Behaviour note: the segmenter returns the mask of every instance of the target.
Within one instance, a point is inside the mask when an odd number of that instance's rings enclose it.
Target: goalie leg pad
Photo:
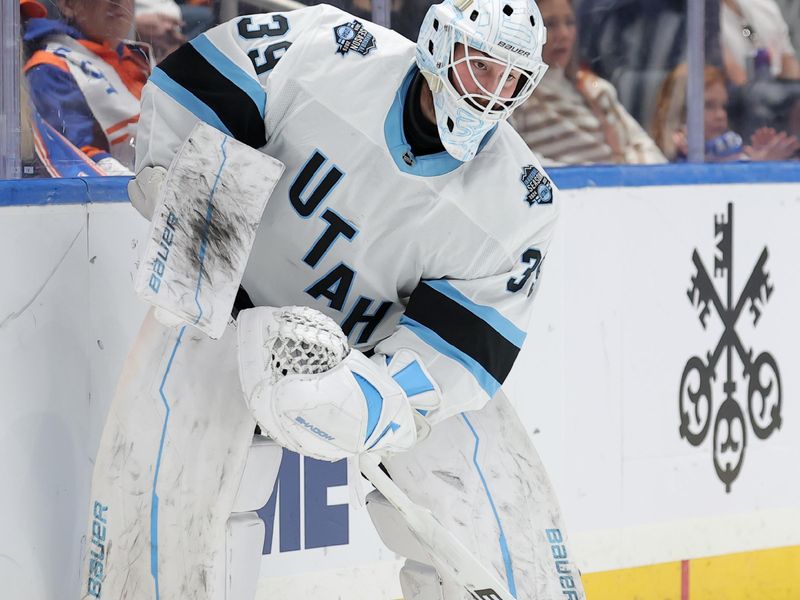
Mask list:
[[[254,435],[248,453],[244,469],[234,503],[232,512],[236,513],[252,511],[257,511],[266,504],[273,490],[282,459],[283,449],[274,440],[262,435]]]
[[[564,533],[564,525],[553,489],[531,440],[507,398],[500,391],[483,409],[451,417],[433,427],[431,434],[411,450],[385,458],[383,462],[395,483],[407,493],[411,500],[428,509],[489,569],[493,570],[519,600],[537,600],[543,598],[562,598],[566,600],[585,600],[582,584]],[[385,505],[380,511],[367,504],[377,530],[386,546],[430,566],[431,562],[402,529],[399,513],[393,520],[387,513],[393,507]],[[464,600],[464,590],[445,580],[441,587],[443,600]],[[429,600],[426,595],[417,600]]]
[[[244,401],[238,377],[235,331],[231,328],[216,342],[190,328],[165,328],[149,312],[125,365],[112,402],[96,458],[92,484],[90,518],[82,561],[81,598],[159,600],[222,600],[226,591],[220,584],[227,569],[227,527],[248,458],[260,453],[251,449],[255,423]],[[267,491],[262,489],[258,494],[243,493],[240,507],[250,510]]]
[[[255,597],[260,569],[265,530],[264,523],[255,511],[266,504],[274,488],[281,462],[283,449],[271,439],[261,435],[255,435],[249,449],[244,469],[234,503],[233,512],[226,525],[226,567],[223,580],[219,582],[218,588],[225,591],[224,600],[250,600]]]
[[[226,569],[224,575],[224,581],[220,582],[219,588],[224,590],[224,596],[220,597],[225,600],[252,600],[255,596],[257,589],[265,531],[264,523],[256,512],[233,513],[228,520],[225,550],[226,554]]]
[[[407,560],[401,569],[399,575],[400,582],[404,600],[444,600],[442,582],[434,568],[426,564],[411,560]]]

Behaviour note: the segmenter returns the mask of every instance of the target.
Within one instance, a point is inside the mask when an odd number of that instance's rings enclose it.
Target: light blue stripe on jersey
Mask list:
[[[407,397],[411,397],[423,393],[434,390],[434,386],[427,377],[417,361],[413,361],[391,377],[398,383],[405,393]]]
[[[518,328],[498,311],[494,308],[475,303],[457,289],[448,280],[425,280],[424,283],[456,302],[483,320],[514,345],[520,349],[526,337],[526,333]]]
[[[403,155],[410,150],[403,129],[403,117],[405,100],[413,78],[419,71],[416,66],[412,66],[396,93],[384,123],[384,136],[389,151],[398,169],[403,172],[419,176],[428,177],[443,175],[453,171],[464,164],[445,151],[421,156],[415,156],[412,165],[408,165],[403,159]],[[498,129],[495,125],[484,137],[479,146],[479,153]]]
[[[368,421],[366,431],[365,442],[368,440],[374,431],[379,421],[383,406],[383,399],[379,391],[363,377],[355,373],[352,374],[361,389],[366,401],[368,412]]]
[[[204,33],[190,41],[191,45],[213,66],[224,76],[246,93],[252,99],[258,110],[261,117],[265,117],[266,93],[259,82],[237,65],[215,46]]]
[[[175,81],[162,70],[156,67],[150,77],[150,81],[181,105],[193,114],[199,119],[207,123],[229,136],[234,137],[212,109],[193,94]]]
[[[474,359],[449,343],[432,330],[412,319],[404,315],[398,324],[405,327],[438,352],[460,363],[477,381],[480,387],[486,392],[489,397],[493,396],[502,385],[495,379]]]

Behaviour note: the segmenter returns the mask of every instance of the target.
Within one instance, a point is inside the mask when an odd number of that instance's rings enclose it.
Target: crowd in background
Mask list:
[[[649,164],[687,160],[686,104],[687,0],[537,0],[549,35],[543,53],[550,68],[531,99],[512,114],[512,123],[545,165],[602,164]],[[27,163],[36,175],[68,176],[131,174],[141,89],[155,65],[175,49],[220,21],[220,0],[20,0],[26,91],[24,119],[31,132]],[[800,66],[795,49],[800,37],[800,0],[708,0],[706,4],[704,85],[705,161],[794,160],[800,151]],[[392,28],[413,40],[430,2],[425,0],[390,0]],[[328,0],[363,19],[371,19],[371,0]],[[240,14],[260,11],[257,0],[236,2]]]

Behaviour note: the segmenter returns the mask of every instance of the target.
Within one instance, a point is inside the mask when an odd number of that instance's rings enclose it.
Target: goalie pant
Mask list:
[[[188,327],[170,328],[159,323],[150,312],[145,320],[123,370],[97,454],[91,494],[91,513],[82,560],[81,599],[124,600],[253,600],[261,561],[264,527],[254,511],[265,504],[276,480],[282,449],[253,433],[255,422],[245,404],[237,372],[235,323],[231,323],[220,340],[214,341]],[[580,580],[564,538],[562,521],[551,487],[527,433],[502,392],[482,410],[453,416],[437,425],[428,439],[411,450],[385,462],[389,473],[414,501],[428,508],[522,600],[583,599]],[[461,600],[471,597],[451,582],[441,582],[405,528],[398,514],[373,493],[367,505],[382,538],[391,549],[410,558],[400,576],[406,600]],[[490,590],[482,598],[492,599]]]

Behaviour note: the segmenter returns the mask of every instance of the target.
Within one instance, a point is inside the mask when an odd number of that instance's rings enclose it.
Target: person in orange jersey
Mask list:
[[[133,143],[139,118],[141,90],[151,71],[149,56],[141,46],[126,40],[132,29],[134,0],[59,0],[59,8],[64,18],[64,22],[40,18],[41,12],[32,7],[36,16],[25,23],[24,40],[31,55],[24,67],[33,104],[45,122],[95,162],[102,172],[109,175],[130,175],[134,157]]]

